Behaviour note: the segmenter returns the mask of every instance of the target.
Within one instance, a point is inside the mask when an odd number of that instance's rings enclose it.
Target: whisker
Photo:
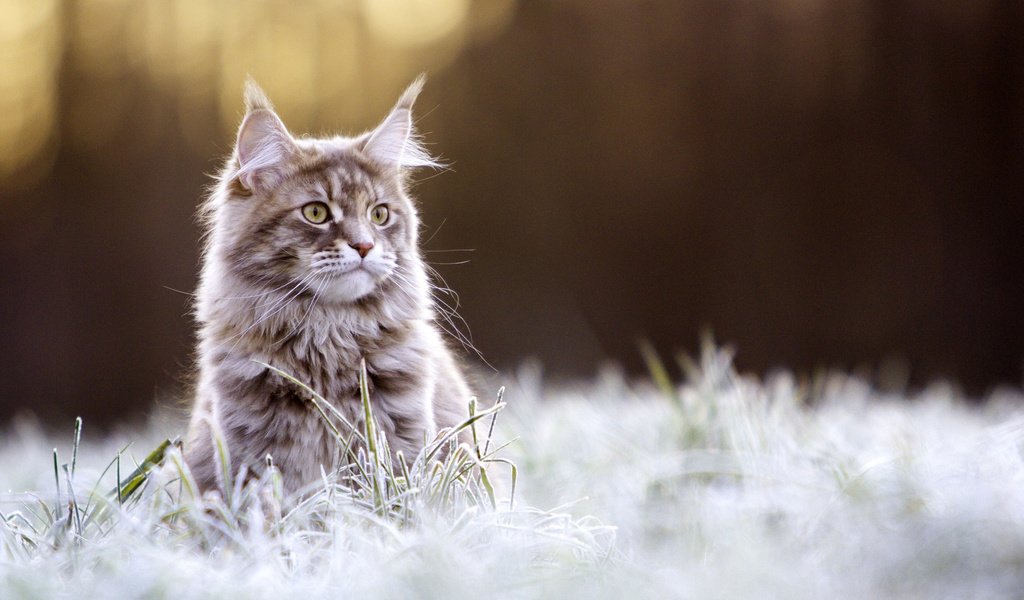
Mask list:
[[[420,245],[425,245],[429,243],[441,230],[447,221],[447,217],[445,217],[426,241]]]
[[[288,286],[290,285],[299,279],[297,276],[285,283],[269,290],[253,294],[234,296],[217,296],[212,298],[220,300],[247,299],[261,297]],[[164,285],[163,288],[170,291],[191,297],[198,297],[199,294],[192,292],[181,290]]]
[[[427,176],[416,179],[412,184],[414,186],[439,176],[448,172],[454,172],[454,169],[447,167],[442,167],[438,169],[437,168],[437,172]]]
[[[450,286],[446,280],[437,269],[433,268],[429,263],[424,263],[428,270],[442,282],[444,287],[438,286],[432,283],[431,285],[438,290],[447,293],[455,301],[457,309],[462,303],[459,296]]]
[[[163,288],[170,291],[185,295],[191,297],[196,297],[197,294],[190,292],[188,292],[174,288],[164,285]]]
[[[322,273],[322,278],[316,283],[317,287],[305,312],[292,329],[277,342],[273,346],[277,347],[282,344],[299,330],[301,326],[312,310],[320,294],[326,286],[330,278],[330,273]]]
[[[236,340],[232,350],[240,342],[244,335],[257,326],[265,322],[285,308],[304,290],[302,286],[309,283],[318,272],[307,273],[293,288],[292,288],[281,297],[275,301],[269,309],[258,319],[244,330],[230,339]]]
[[[474,252],[477,250],[473,248],[456,248],[454,249],[428,249],[422,250],[423,253],[436,253],[459,252]],[[399,251],[400,253],[409,254],[415,254],[415,251]]]
[[[452,329],[448,330],[441,321],[435,321],[439,327],[457,341],[468,351],[473,353],[492,370],[497,370],[483,356],[481,351],[472,343],[472,335],[467,321],[458,314],[457,310],[439,298],[431,290],[442,289],[450,294],[456,302],[456,308],[459,304],[458,295],[449,288],[441,288],[427,279],[427,283],[430,288],[430,298],[439,315]],[[412,294],[397,282],[401,281],[411,285],[413,284],[408,278],[412,273],[402,265],[398,265],[393,273],[395,277],[395,283],[407,294]],[[453,320],[458,319],[466,329],[468,333],[464,333]]]
[[[286,293],[286,297],[293,289],[300,286],[307,277],[306,275],[301,278],[297,277],[292,279],[290,283],[294,283],[294,286]],[[276,304],[270,301],[266,301],[256,305],[256,307],[260,307],[265,306],[269,304]],[[286,286],[280,286],[272,290],[272,292],[279,290]],[[308,281],[305,282],[308,283]]]
[[[446,307],[448,305],[440,306],[433,302],[435,298],[431,297],[432,305],[437,309],[436,314],[444,321],[435,321],[439,328],[461,344],[463,347],[476,353],[480,353],[472,343],[458,327],[451,317],[451,309]],[[402,284],[413,285],[411,281],[396,272],[393,282],[396,286],[408,296],[412,298],[417,296],[409,290]],[[443,324],[449,324],[450,329]]]
[[[249,299],[262,297],[289,286],[300,280],[302,278],[298,276],[290,278],[287,282],[268,290],[252,294],[232,296],[216,296],[211,298],[218,300],[226,300]],[[198,298],[199,294],[181,291],[167,286],[162,286],[169,290]]]

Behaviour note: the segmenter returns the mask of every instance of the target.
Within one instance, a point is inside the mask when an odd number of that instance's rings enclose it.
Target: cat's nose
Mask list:
[[[361,242],[357,243],[349,243],[349,246],[354,249],[358,252],[361,258],[365,258],[369,252],[374,246],[373,242]]]

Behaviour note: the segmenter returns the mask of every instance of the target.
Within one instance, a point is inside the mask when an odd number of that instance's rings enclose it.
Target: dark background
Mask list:
[[[738,349],[738,365],[746,370],[878,367],[916,385],[948,377],[976,395],[1000,383],[1021,384],[1024,348],[1024,3],[1007,1],[817,0],[721,1],[449,0],[408,25],[353,2],[235,2],[110,0],[93,4],[31,1],[11,15],[0,48],[0,348],[0,419],[26,408],[51,421],[80,414],[95,421],[125,418],[181,395],[191,362],[192,330],[186,294],[195,284],[199,235],[193,212],[222,156],[229,151],[241,109],[240,88],[246,72],[260,80],[294,132],[357,131],[371,127],[419,70],[432,76],[418,105],[421,131],[454,169],[418,183],[431,259],[441,272],[458,294],[477,347],[502,371],[534,356],[555,376],[589,376],[608,358],[639,374],[638,339],[647,338],[662,352],[695,351],[705,327]],[[388,0],[406,19],[416,1]]]

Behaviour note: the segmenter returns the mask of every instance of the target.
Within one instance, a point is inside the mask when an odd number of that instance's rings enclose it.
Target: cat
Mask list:
[[[426,80],[422,75],[407,88],[386,118],[374,129],[356,137],[304,138],[291,135],[263,92],[251,79],[244,90],[246,113],[238,131],[235,147],[200,212],[205,228],[205,246],[194,310],[198,326],[198,379],[185,450],[185,462],[202,492],[223,486],[213,435],[223,436],[234,473],[244,464],[253,476],[263,472],[269,454],[289,493],[298,491],[338,465],[339,445],[310,401],[310,393],[265,365],[274,367],[309,386],[357,425],[363,422],[358,383],[360,361],[365,359],[374,418],[393,451],[411,459],[439,430],[465,421],[471,394],[464,370],[436,324],[428,277],[418,243],[420,220],[407,188],[412,169],[440,166],[425,150],[414,128],[411,109]]]

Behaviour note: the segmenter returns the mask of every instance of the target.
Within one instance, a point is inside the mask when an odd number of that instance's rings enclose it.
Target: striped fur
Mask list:
[[[195,309],[198,326],[198,379],[185,460],[202,490],[219,487],[212,440],[216,431],[226,440],[234,472],[243,464],[258,475],[269,453],[282,473],[287,489],[296,491],[338,465],[337,447],[303,391],[258,363],[270,364],[309,385],[357,424],[362,420],[356,374],[361,359],[366,359],[374,413],[391,446],[411,458],[440,428],[453,426],[466,417],[470,392],[463,374],[436,325],[428,278],[418,247],[419,222],[415,205],[406,193],[406,178],[411,167],[436,165],[417,140],[410,111],[423,82],[418,79],[377,129],[354,138],[305,139],[290,135],[261,90],[250,82],[246,91],[246,113],[234,151],[202,209],[206,230],[205,249]],[[302,206],[321,201],[330,208],[330,218],[319,226],[304,218]],[[383,226],[371,222],[370,211],[383,203],[390,214]],[[353,244],[373,245],[364,258]]]

